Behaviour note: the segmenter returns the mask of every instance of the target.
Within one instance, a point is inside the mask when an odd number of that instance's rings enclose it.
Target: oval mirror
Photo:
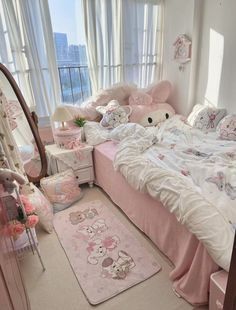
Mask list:
[[[40,179],[46,175],[47,171],[47,162],[45,149],[40,137],[37,126],[37,118],[34,112],[31,113],[21,92],[15,80],[10,72],[4,65],[0,63],[0,87],[8,100],[6,112],[15,141],[18,146],[23,164],[29,180],[34,183],[39,183]]]

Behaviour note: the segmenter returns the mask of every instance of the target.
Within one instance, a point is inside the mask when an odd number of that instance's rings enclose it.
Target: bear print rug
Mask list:
[[[94,305],[102,302],[143,281],[158,272],[161,268],[152,255],[133,237],[131,232],[121,223],[109,209],[99,201],[92,201],[92,202],[81,204],[77,204],[70,208],[55,214],[54,221],[54,226],[61,244],[64,249],[81,287],[89,302]]]

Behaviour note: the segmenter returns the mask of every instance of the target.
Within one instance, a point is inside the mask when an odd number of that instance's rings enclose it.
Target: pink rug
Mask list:
[[[109,209],[99,201],[93,201],[89,203],[79,204],[56,214],[54,218],[54,226],[60,241],[64,249],[81,287],[89,302],[94,305],[102,302],[139,283],[147,279],[162,269],[154,258],[139,242],[132,234],[115,216]]]

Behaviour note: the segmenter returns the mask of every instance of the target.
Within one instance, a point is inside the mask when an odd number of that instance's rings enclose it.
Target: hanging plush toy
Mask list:
[[[13,192],[17,185],[16,185],[14,181],[16,181],[21,185],[23,185],[25,182],[26,181],[24,177],[23,177],[18,173],[9,169],[6,169],[0,168],[0,184],[2,184],[5,191],[6,191],[10,194]]]

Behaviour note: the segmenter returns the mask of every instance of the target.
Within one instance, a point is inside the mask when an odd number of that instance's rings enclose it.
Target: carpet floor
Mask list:
[[[139,284],[107,301],[95,306],[89,304],[80,287],[57,237],[55,232],[50,235],[41,230],[37,231],[41,254],[47,270],[43,273],[37,257],[29,254],[22,259],[20,263],[31,305],[31,310],[89,310],[93,309],[102,310],[141,310],[145,309],[150,310],[190,310],[197,309],[205,310],[209,307],[201,307],[195,308],[187,303],[184,299],[177,297],[172,290],[172,285],[169,279],[169,273],[172,267],[169,261],[143,233],[139,231],[115,205],[111,201],[104,192],[97,187],[91,188],[84,186],[84,197],[79,201],[83,203],[95,200],[100,200],[110,207],[123,224],[127,225],[134,235],[139,241],[156,259],[162,267],[161,271],[149,279]]]

